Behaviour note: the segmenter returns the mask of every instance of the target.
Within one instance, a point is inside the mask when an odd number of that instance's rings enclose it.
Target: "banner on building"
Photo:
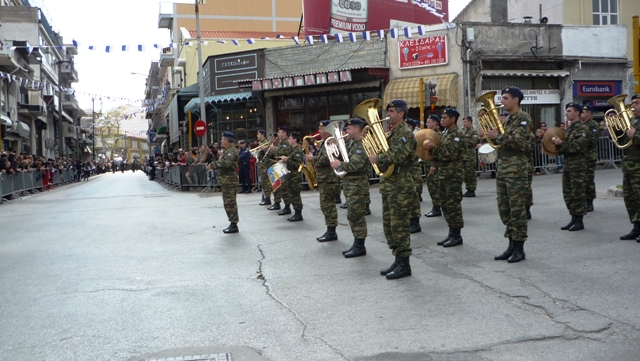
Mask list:
[[[448,58],[447,35],[433,36],[421,38],[415,38],[398,41],[399,61],[399,68],[402,69],[431,66],[444,65],[448,63]]]

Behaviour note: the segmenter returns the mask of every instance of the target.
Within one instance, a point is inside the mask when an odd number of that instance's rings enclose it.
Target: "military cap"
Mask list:
[[[240,144],[246,144],[246,141],[243,139],[238,142]]]
[[[524,97],[524,95],[521,90],[517,87],[513,86],[508,86],[510,87],[506,87],[501,91],[501,95],[508,94],[509,94],[520,99],[520,101],[522,101]]]
[[[584,106],[583,104],[582,110],[584,111],[588,111],[593,113],[594,110],[593,107],[587,104],[585,104]]]
[[[432,114],[428,116],[428,119],[431,119],[437,122],[438,123],[440,123],[441,120],[439,116],[434,114]]]
[[[576,111],[581,112],[582,110],[582,106],[579,104],[577,103],[571,102],[566,104],[565,109],[571,108],[570,107],[575,109]]]
[[[266,136],[267,132],[266,134],[266,130],[262,129],[257,132],[260,133]]]
[[[450,117],[455,117],[457,121],[458,118],[459,120],[460,114],[456,109],[452,108],[448,108],[443,111],[443,114],[445,114]]]
[[[292,132],[291,131],[290,136],[293,138],[297,139],[301,139],[301,137],[302,137],[300,132],[294,132],[296,131]]]
[[[226,132],[223,132],[222,136],[229,139],[234,140],[235,140],[235,135],[233,133],[225,131]]]
[[[323,126],[324,127],[328,126],[331,122],[330,120],[322,120],[319,122],[319,126]]]
[[[277,132],[275,132],[271,134],[271,136],[276,137],[277,137]]]
[[[284,131],[289,132],[289,128],[286,126],[281,126],[277,129],[280,130]]]
[[[638,94],[634,94],[631,99],[632,100],[636,100],[634,99],[640,98],[640,93]]]
[[[397,100],[393,100],[387,104],[385,110],[387,110],[392,107],[394,107],[407,108],[407,104],[404,100],[398,99]]]
[[[415,120],[411,118],[407,118],[405,122],[409,125],[414,127],[418,126],[418,122]]]
[[[348,120],[347,120],[345,124],[345,129],[346,127],[346,126],[355,125],[362,126],[364,125],[364,121],[358,118],[352,118]]]

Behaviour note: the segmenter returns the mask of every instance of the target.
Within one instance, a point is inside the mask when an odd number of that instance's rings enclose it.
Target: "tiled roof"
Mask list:
[[[298,36],[298,34],[293,32],[271,32],[249,31],[221,31],[201,30],[201,38],[204,39],[240,39],[240,40],[252,38],[258,40],[264,37],[272,39],[276,39],[278,34],[284,36],[284,39],[291,39],[292,36]],[[197,35],[195,30],[189,30],[190,36],[195,39]],[[305,34],[300,34],[301,39]]]

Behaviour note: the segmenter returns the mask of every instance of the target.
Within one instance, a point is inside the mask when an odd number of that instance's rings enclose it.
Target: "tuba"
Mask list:
[[[313,190],[317,187],[316,172],[312,162],[310,161],[304,161],[299,167],[298,172],[302,172],[307,180],[309,188]],[[315,136],[304,136],[302,142],[302,146],[304,150],[304,154],[310,154],[310,150],[309,139],[315,139]]]
[[[615,109],[607,110],[604,116],[606,125],[613,141],[618,148],[622,149],[626,149],[633,145],[633,139],[626,138],[626,131],[632,127],[631,120],[632,117],[630,105],[625,105],[624,101],[628,94],[620,94],[609,99],[608,103],[612,105]]]
[[[479,97],[476,101],[483,104],[483,105],[478,114],[480,126],[486,137],[490,129],[497,129],[499,134],[504,134],[504,128],[498,112],[499,107],[496,106],[494,100],[497,93],[496,91],[491,91]],[[486,138],[489,144],[495,149],[499,149],[501,146],[497,144],[487,136]]]
[[[332,135],[326,139],[324,144],[330,163],[336,160],[345,162],[349,162],[349,159],[344,138],[347,137],[342,135],[342,130],[345,123],[344,121],[334,121],[325,128],[325,132],[326,132]],[[339,177],[344,176],[347,172],[335,170],[334,171]]]
[[[363,135],[363,144],[367,155],[380,154],[388,151],[389,147],[386,136],[381,123],[389,118],[380,119],[379,113],[382,111],[383,104],[381,99],[377,98],[372,98],[362,102],[353,110],[353,116],[365,120],[368,125],[364,128]],[[382,179],[387,178],[392,174],[395,168],[393,164],[384,172],[380,170],[377,164],[372,164],[374,170]]]

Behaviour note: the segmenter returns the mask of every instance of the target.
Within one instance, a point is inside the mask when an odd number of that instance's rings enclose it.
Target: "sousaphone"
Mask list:
[[[427,142],[433,143],[437,146],[441,146],[441,136],[435,131],[431,129],[421,129],[415,136],[417,143],[416,151],[416,155],[421,159],[427,161],[432,161],[434,158],[432,152],[425,149],[424,146]]]
[[[548,129],[545,133],[543,137],[542,144],[542,152],[550,156],[556,156],[560,154],[560,147],[556,146],[552,140],[554,136],[566,142],[566,137],[565,133],[563,129],[559,127],[553,127]]]

